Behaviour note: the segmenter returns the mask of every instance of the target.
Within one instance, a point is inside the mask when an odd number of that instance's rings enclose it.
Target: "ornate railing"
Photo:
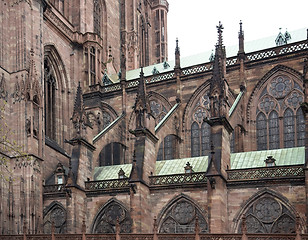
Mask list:
[[[113,189],[124,188],[129,187],[129,183],[128,178],[124,179],[113,179],[109,180],[93,181],[85,182],[85,189],[88,190],[98,190]]]
[[[199,183],[206,183],[207,179],[205,173],[206,172],[197,172],[199,173],[183,174],[164,175],[158,176],[150,176],[150,185],[154,186],[161,185],[175,185],[180,184]]]
[[[59,193],[64,192],[65,188],[65,185],[63,184],[57,184],[53,185],[46,185],[42,188],[44,188],[44,193]]]
[[[174,72],[167,72],[169,73],[164,73],[152,76],[148,79],[146,79],[146,83],[150,83],[157,82],[170,79],[174,78]]]
[[[139,235],[135,234],[121,234],[121,240],[153,240],[153,234],[137,234]]]
[[[307,40],[294,43],[272,48],[254,52],[246,54],[246,62],[256,61],[265,59],[281,55],[295,52],[308,49],[308,44]],[[184,76],[192,75],[193,74],[206,72],[212,70],[213,66],[212,62],[205,63],[181,69]],[[166,80],[173,79],[175,75],[174,70],[166,73],[162,73],[145,77],[145,80],[147,84]],[[103,93],[118,91],[122,89],[121,83],[115,83],[110,85],[104,86],[97,84],[90,86],[91,91],[99,91]],[[238,60],[237,56],[233,56],[226,59],[226,66],[230,66],[238,64]],[[138,86],[139,82],[138,79],[128,80],[127,83],[126,88],[132,88]]]
[[[12,240],[10,239],[19,240],[49,240],[53,239],[57,240],[80,240],[84,239],[89,240],[117,240],[115,239],[124,240],[187,240],[193,240],[197,239],[204,240],[243,240],[243,234],[198,234],[197,238],[195,233],[190,234],[157,234],[155,237],[154,234],[83,234],[54,234],[54,239],[51,234],[38,234],[16,235],[0,235],[0,240]],[[308,236],[307,234],[295,235],[297,234],[246,234],[246,239],[251,240],[294,240],[298,237],[301,237],[302,240],[307,240]]]
[[[289,166],[267,167],[257,168],[243,169],[231,170],[227,170],[228,176],[228,180],[231,181],[235,181],[252,180],[270,178],[280,178],[299,177],[303,177],[304,175],[303,165],[294,165],[293,166]]]
[[[228,58],[226,61],[226,66],[230,66],[234,65],[238,62],[238,58],[236,57],[230,57],[232,58]]]
[[[246,55],[248,61],[252,61],[264,59],[271,57],[280,55],[288,53],[291,53],[299,51],[308,49],[308,44],[307,40],[304,40],[304,41],[293,43],[294,44],[283,45],[279,47],[275,47],[270,49],[263,50],[256,52],[250,53]]]
[[[242,235],[240,234],[200,234],[200,240],[240,240],[242,239]]]
[[[105,235],[99,234],[86,234],[86,240],[116,240],[116,238],[115,234],[103,234]]]
[[[182,74],[185,75],[192,75],[192,74],[205,72],[211,70],[212,70],[213,66],[212,67],[213,63],[211,62],[210,62],[200,65],[190,67],[182,69]]]
[[[297,237],[293,234],[247,234],[248,240],[295,240],[296,238]]]

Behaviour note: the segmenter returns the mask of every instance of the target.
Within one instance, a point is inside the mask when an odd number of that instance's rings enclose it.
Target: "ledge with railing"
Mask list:
[[[161,234],[159,233],[155,234],[150,234],[36,234],[14,235],[0,235],[0,240],[60,240],[308,240],[308,234],[197,234],[193,233],[189,234]]]
[[[207,180],[205,172],[199,172],[195,173],[190,173],[178,174],[166,175],[150,176],[150,185],[153,186],[174,186],[179,185],[183,187],[183,184],[189,185],[196,184],[200,185],[201,184],[206,184]]]
[[[127,178],[123,178],[125,179],[112,179],[108,180],[92,181],[85,182],[85,189],[88,191],[107,190],[124,189],[128,190],[129,188],[129,179]]]
[[[305,175],[304,172],[304,166],[302,165],[293,165],[289,166],[282,166],[264,167],[244,169],[241,169],[227,170],[228,178],[229,179],[227,179],[229,183],[236,182],[243,182],[261,180],[275,180],[280,179],[278,180],[294,179],[303,180]]]
[[[55,184],[53,185],[45,185],[43,186],[44,192],[45,193],[61,193],[65,192],[65,185],[63,184]]]

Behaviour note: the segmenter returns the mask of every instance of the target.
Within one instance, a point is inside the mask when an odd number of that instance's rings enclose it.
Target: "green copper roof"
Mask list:
[[[231,116],[238,104],[240,100],[243,95],[244,91],[241,91],[238,95],[229,111],[229,118]]]
[[[121,168],[122,168],[125,173],[125,176],[129,178],[132,167],[132,164],[124,164],[122,165],[116,165],[110,166],[96,167],[94,170],[94,179],[92,180],[103,180],[114,179],[118,179],[118,174]]]
[[[231,154],[231,169],[238,169],[249,168],[264,167],[266,166],[264,160],[269,156],[273,156],[274,159],[276,159],[275,164],[278,166],[294,165],[305,164],[305,147],[298,147],[296,148],[290,148],[273,150],[255,151],[249,152],[235,153]],[[187,162],[189,162],[194,172],[206,172],[208,165],[208,156],[204,156],[200,157],[196,157],[179,159],[158,161],[156,163],[155,175],[166,175],[179,174],[184,173],[184,168]],[[118,173],[121,167],[124,171],[126,176],[129,177],[132,168],[132,164],[123,164],[125,165],[104,166],[95,168],[94,173],[94,180],[118,179]]]
[[[186,172],[184,172],[184,168],[186,165],[188,161],[192,167],[193,172],[205,172],[207,168],[208,164],[208,158],[207,156],[203,156],[201,157],[186,158],[180,159],[168,160],[158,161],[156,162],[156,166],[155,175],[160,175],[181,174]]]
[[[272,156],[276,160],[275,162],[276,166],[289,165],[305,164],[305,147],[298,147],[296,148],[290,148],[271,150],[258,151],[248,152],[235,153],[231,154],[231,169],[238,169],[249,168],[262,167],[266,166],[264,161],[268,156]]]

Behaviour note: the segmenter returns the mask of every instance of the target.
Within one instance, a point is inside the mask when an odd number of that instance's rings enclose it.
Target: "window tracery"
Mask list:
[[[150,100],[150,104],[151,112],[155,119],[155,125],[156,125],[165,117],[168,112],[165,106],[157,101],[155,100]]]
[[[181,199],[171,206],[164,215],[160,228],[159,233],[195,233],[195,227],[196,215],[198,218],[200,228],[200,232],[204,233],[208,232],[208,226],[207,222],[204,217],[196,206],[195,206],[190,202],[185,199]]]
[[[210,150],[210,127],[208,123],[204,122],[205,118],[209,117],[210,102],[209,98],[207,94],[202,95],[199,100],[195,105],[194,108],[192,115],[191,136],[191,156],[194,157],[207,155],[209,150]]]
[[[96,233],[115,233],[115,227],[118,219],[120,226],[120,232],[123,233],[131,233],[132,221],[128,212],[125,208],[118,203],[116,202],[111,202],[100,212],[94,224],[93,228],[93,232]]]
[[[125,163],[125,158],[124,160],[125,152],[125,147],[121,143],[113,142],[108,144],[102,149],[102,150],[99,155],[99,166],[103,166],[118,165]]]
[[[45,86],[44,97],[45,103],[44,101],[45,117],[45,135],[50,138],[50,139],[55,140],[56,127],[55,121],[56,117],[55,111],[56,101],[56,79],[54,71],[52,66],[48,58],[45,58],[44,63],[44,78]]]
[[[65,233],[66,229],[66,212],[64,208],[58,204],[56,204],[45,214],[44,219],[44,233],[51,233],[51,227],[52,223],[54,223],[55,229],[55,233]]]
[[[274,149],[286,147],[287,148],[299,146],[303,146],[303,137],[305,130],[303,127],[302,112],[300,105],[304,98],[302,90],[298,84],[287,74],[278,74],[270,81],[266,88],[264,88],[259,98],[259,103],[256,110],[257,150]]]
[[[269,149],[278,149],[279,147],[279,121],[277,112],[274,109],[269,115]]]
[[[245,214],[246,219],[247,231],[249,233],[295,233],[295,217],[285,205],[281,202],[270,196],[266,196],[261,198],[251,205],[248,209]]]
[[[157,158],[157,161],[165,160],[169,160],[174,159],[177,157],[177,150],[178,140],[177,136],[173,135],[167,135],[161,143],[159,147]]]

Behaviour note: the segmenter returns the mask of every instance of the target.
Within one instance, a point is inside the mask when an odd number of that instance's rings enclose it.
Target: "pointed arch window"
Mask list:
[[[184,198],[181,198],[167,208],[165,212],[162,215],[162,217],[159,232],[162,233],[195,233],[195,227],[196,217],[198,217],[199,229],[201,233],[208,233],[208,224],[205,217],[202,213],[197,206],[196,206],[190,201]]]
[[[191,156],[194,157],[200,156],[200,137],[199,124],[198,126],[197,122],[193,122],[192,126],[191,127]]]
[[[201,156],[207,156],[210,149],[210,127],[208,123],[204,121],[208,116],[209,118],[209,104],[210,102],[208,93],[203,93],[195,104],[194,109],[192,113],[191,138],[191,156],[194,157]]]
[[[278,199],[270,195],[266,194],[266,195],[257,199],[252,203],[248,207],[244,215],[246,219],[247,232],[252,234],[255,233],[281,233],[279,234],[288,233],[295,233],[296,222],[294,214],[290,208]],[[241,224],[238,225],[239,232],[241,232]]]
[[[293,112],[292,110],[288,108],[285,112],[284,115],[283,124],[284,122],[284,147],[286,148],[290,148],[295,146],[295,129]]]
[[[56,104],[56,78],[51,64],[48,58],[47,57],[44,61],[44,76],[45,88],[44,95],[45,123],[45,135],[49,138],[53,140],[55,140],[56,126],[55,122],[56,116],[55,110]]]
[[[66,231],[66,211],[63,206],[58,203],[54,203],[53,205],[49,207],[49,209],[44,216],[44,234],[51,233],[52,224],[54,224],[55,230],[54,228],[55,233],[65,233]]]
[[[161,143],[159,148],[157,157],[157,161],[164,160],[169,160],[174,159],[177,157],[177,153],[178,137],[175,135],[167,135]]]
[[[278,149],[279,147],[279,140],[280,142],[279,135],[279,122],[278,115],[276,111],[272,111],[269,116],[269,149]]]
[[[117,222],[119,223],[120,231],[120,233],[130,233],[132,229],[132,220],[129,211],[121,204],[116,201],[111,201],[108,205],[103,208],[98,214],[95,219],[92,230],[93,233],[115,233],[116,231],[116,226]]]
[[[257,146],[257,150],[273,149],[298,147],[304,145],[305,133],[305,124],[303,114],[300,105],[304,98],[303,90],[301,86],[293,77],[293,76],[287,73],[278,74],[270,80],[268,84],[264,84],[265,88],[261,90],[261,94],[259,98],[259,102],[257,107],[256,126]]]
[[[125,147],[121,143],[113,142],[111,143],[106,145],[102,150],[99,155],[99,164],[100,166],[104,166],[119,165],[125,163],[124,157],[125,153]]]
[[[256,125],[257,129],[257,149],[259,150],[263,150],[267,149],[267,123],[266,119],[265,114],[261,113],[259,113],[257,117]]]
[[[94,47],[90,47],[90,85],[94,85],[96,82],[96,60],[95,62],[96,57],[95,54],[96,56],[96,51]]]
[[[210,127],[208,123],[204,122],[203,122],[201,126],[201,135],[202,151],[202,156],[203,156],[207,155],[209,150],[210,150]]]
[[[306,145],[305,144],[305,121],[302,109],[300,107],[297,111],[296,117],[297,135],[297,145],[298,147]]]
[[[101,21],[102,11],[102,7],[99,0],[94,0],[94,12],[93,17],[94,25],[93,23],[94,27],[94,33],[99,34],[97,35],[101,35]]]

